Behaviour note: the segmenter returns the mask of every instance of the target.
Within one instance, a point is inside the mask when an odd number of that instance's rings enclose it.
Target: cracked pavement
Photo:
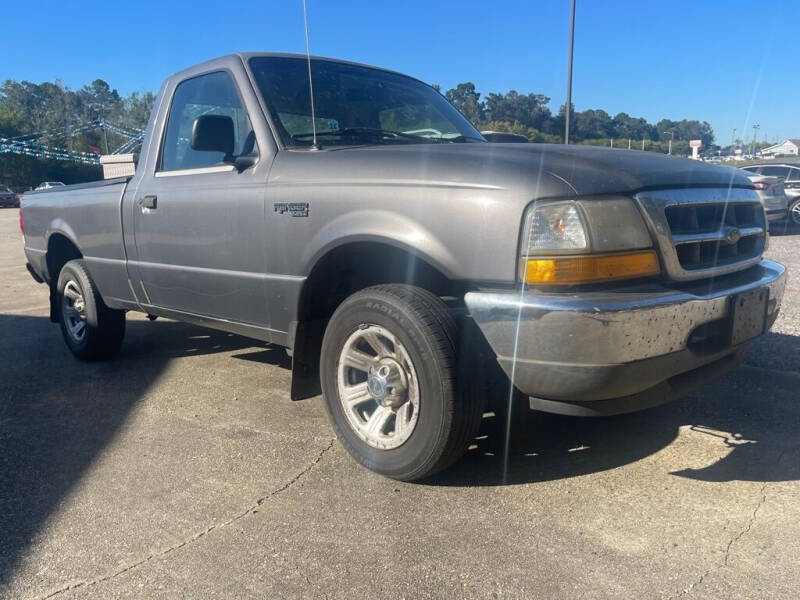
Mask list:
[[[800,313],[800,284],[791,273],[782,313],[772,332],[754,344],[743,367],[688,399],[637,414],[584,420],[535,413],[523,444],[527,453],[511,457],[504,482],[502,443],[490,418],[475,449],[451,470],[424,484],[403,484],[376,476],[357,466],[333,438],[320,398],[294,403],[288,399],[289,361],[284,352],[240,337],[159,319],[153,323],[132,314],[122,354],[112,363],[80,364],[71,357],[47,315],[47,292],[26,273],[15,209],[0,211],[0,361],[0,598],[349,598],[398,597],[708,598],[713,597],[794,598],[800,578]],[[769,255],[797,270],[800,235],[773,235]]]

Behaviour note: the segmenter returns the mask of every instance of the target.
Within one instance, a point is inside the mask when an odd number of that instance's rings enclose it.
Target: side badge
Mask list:
[[[280,214],[284,214],[288,213],[291,217],[309,217],[309,203],[305,202],[299,203],[274,203],[274,211]]]

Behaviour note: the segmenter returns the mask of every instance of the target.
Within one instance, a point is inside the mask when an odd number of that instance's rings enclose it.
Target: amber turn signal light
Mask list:
[[[651,250],[632,253],[578,256],[567,256],[552,258],[523,258],[521,262],[521,275],[527,284],[536,285],[571,285],[652,276],[660,273],[660,267],[656,253]]]

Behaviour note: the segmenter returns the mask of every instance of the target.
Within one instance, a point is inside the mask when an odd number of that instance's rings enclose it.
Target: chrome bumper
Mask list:
[[[768,289],[767,328],[777,316],[785,285],[785,268],[777,262],[764,260],[759,264],[739,273],[671,288],[657,284],[642,284],[608,290],[578,293],[557,293],[493,291],[470,292],[464,297],[468,310],[497,356],[498,361],[517,388],[529,396],[565,402],[586,402],[625,397],[651,389],[674,377],[712,364],[741,350],[747,344],[731,345],[729,319],[732,295],[762,288]]]

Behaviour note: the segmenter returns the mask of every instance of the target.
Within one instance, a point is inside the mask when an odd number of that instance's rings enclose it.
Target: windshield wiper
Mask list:
[[[448,138],[441,138],[444,142],[459,143],[481,143],[485,142],[485,140],[473,137],[460,135],[454,137]]]
[[[348,137],[401,139],[406,140],[440,142],[435,138],[431,138],[390,130],[376,128],[360,127],[352,127],[337,130],[317,132],[315,137]],[[313,132],[292,134],[292,139],[297,140],[311,139],[315,136]]]

